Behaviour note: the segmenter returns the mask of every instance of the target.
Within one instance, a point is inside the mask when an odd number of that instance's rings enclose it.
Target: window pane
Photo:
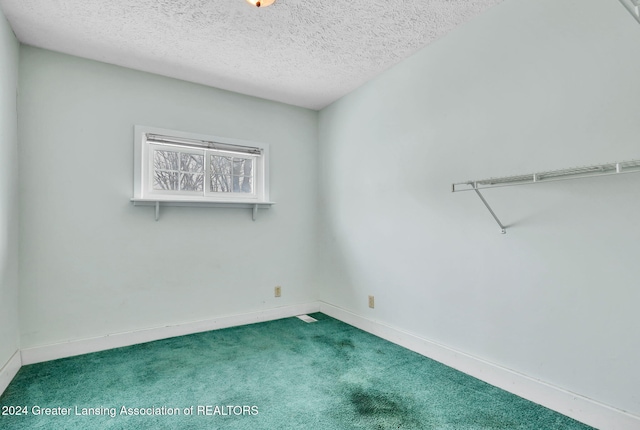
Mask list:
[[[203,173],[204,155],[198,154],[185,153],[181,153],[181,171],[190,172]]]
[[[227,157],[215,155],[211,155],[211,172],[212,176],[214,175],[218,175],[231,176],[231,157]]]
[[[216,175],[212,175],[211,177],[210,192],[230,192],[231,189],[230,184],[230,176]]]
[[[160,151],[156,150],[154,153],[154,165],[155,169],[168,170],[178,170],[178,157],[179,153],[170,151]]]
[[[154,175],[154,182],[153,186],[154,190],[178,190],[178,172],[168,172],[155,170]]]
[[[252,193],[252,178],[248,177],[234,176],[233,179],[233,192],[244,193]]]
[[[181,174],[180,189],[184,191],[203,191],[204,175],[202,174]]]
[[[252,176],[252,169],[253,161],[252,159],[238,158],[233,158],[233,174],[237,176]]]

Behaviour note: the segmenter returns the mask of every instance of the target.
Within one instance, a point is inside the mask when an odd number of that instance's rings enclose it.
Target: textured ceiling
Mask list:
[[[27,44],[61,52],[309,108],[320,109],[356,88],[368,80],[502,0],[279,0],[268,8],[255,8],[243,0],[0,0],[0,5],[20,41]]]

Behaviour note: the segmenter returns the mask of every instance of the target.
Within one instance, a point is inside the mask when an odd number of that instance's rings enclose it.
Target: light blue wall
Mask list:
[[[470,193],[450,193],[452,182],[640,158],[640,81],[640,26],[617,1],[508,0],[320,112],[320,164],[323,251],[321,299],[368,318],[374,319],[634,414],[640,414],[638,328],[640,324],[639,253],[640,175],[631,175],[491,190],[484,194],[510,229],[503,236],[478,198]],[[376,309],[367,308],[367,295],[376,295]]]
[[[21,50],[21,71],[19,109],[21,210],[21,331],[23,348],[245,313],[316,300],[316,270],[317,126],[316,112],[25,46]],[[261,210],[253,223],[249,209],[173,208],[162,209],[159,222],[154,221],[154,210],[149,207],[133,207],[129,200],[133,191],[133,132],[135,124],[270,143],[271,161],[271,199],[277,203],[271,210]],[[282,298],[273,298],[275,285],[282,285]]]
[[[19,348],[18,309],[18,181],[17,119],[16,96],[18,81],[19,45],[1,10],[0,11],[0,370]]]

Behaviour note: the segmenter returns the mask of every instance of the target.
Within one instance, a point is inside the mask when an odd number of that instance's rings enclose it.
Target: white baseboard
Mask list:
[[[614,430],[640,430],[640,417],[636,416],[585,397],[508,369],[393,327],[377,322],[321,301],[320,311],[341,321],[449,366],[504,390],[599,429]]]
[[[20,369],[22,364],[20,352],[16,351],[13,355],[8,361],[0,370],[0,395],[4,392],[10,383],[16,375]]]
[[[319,302],[313,302],[276,308],[244,314],[228,316],[207,320],[114,334],[93,338],[77,340],[61,343],[35,347],[21,350],[22,365],[26,365],[100,351],[179,336],[219,329],[285,318],[308,313],[318,312],[320,308]]]

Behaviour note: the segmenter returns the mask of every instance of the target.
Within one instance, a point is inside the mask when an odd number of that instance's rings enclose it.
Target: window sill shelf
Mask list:
[[[155,220],[158,221],[159,219],[160,206],[202,207],[235,208],[243,208],[252,210],[252,219],[255,221],[258,209],[269,209],[275,202],[239,202],[188,200],[172,200],[141,198],[132,198],[131,201],[134,206],[155,206]]]

